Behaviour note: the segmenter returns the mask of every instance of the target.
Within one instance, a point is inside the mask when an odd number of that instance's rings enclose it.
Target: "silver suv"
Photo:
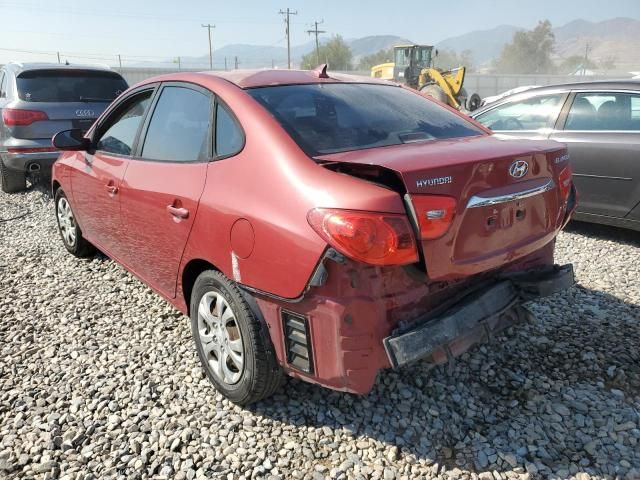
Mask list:
[[[126,81],[117,73],[106,67],[83,66],[79,65],[9,63],[0,69],[0,180],[2,191],[10,193],[25,189],[27,176],[33,182],[44,176],[50,176],[51,167],[59,155],[51,144],[52,135],[60,131],[75,128],[87,131],[94,121],[119,94],[128,88]]]

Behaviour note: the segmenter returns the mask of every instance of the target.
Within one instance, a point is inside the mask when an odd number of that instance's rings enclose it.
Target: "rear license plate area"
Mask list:
[[[96,119],[74,119],[76,120],[72,120],[72,125],[74,129],[79,129],[83,131],[83,133],[86,133],[92,125],[95,120]]]

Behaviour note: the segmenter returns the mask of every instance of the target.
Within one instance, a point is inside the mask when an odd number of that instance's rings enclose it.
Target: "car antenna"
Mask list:
[[[314,69],[313,70],[314,74],[315,74],[320,78],[330,78],[327,73],[327,65],[326,63],[318,66]]]

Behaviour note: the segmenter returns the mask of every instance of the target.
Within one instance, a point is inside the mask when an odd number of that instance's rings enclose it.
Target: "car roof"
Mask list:
[[[370,77],[338,73],[327,72],[326,76],[322,76],[320,68],[313,70],[282,70],[278,69],[258,70],[243,70],[198,72],[202,75],[206,75],[220,78],[230,82],[243,89],[272,86],[329,83],[362,83],[392,85],[397,85],[395,83]],[[180,80],[182,76],[189,77],[188,73],[172,74],[168,76],[173,80]],[[161,76],[145,80],[145,83],[164,80],[167,76]]]
[[[29,63],[11,62],[5,65],[6,70],[17,75],[27,71],[44,70],[78,70],[107,71],[115,73],[108,65],[100,65],[70,64],[46,63]]]
[[[509,97],[517,95],[537,93],[539,92],[565,90],[582,90],[605,89],[623,89],[640,90],[640,79],[612,79],[608,80],[595,80],[586,82],[582,81],[533,87],[523,92],[518,92],[511,95]]]

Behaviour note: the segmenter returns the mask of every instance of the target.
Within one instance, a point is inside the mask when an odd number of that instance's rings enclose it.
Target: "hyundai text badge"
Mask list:
[[[520,178],[524,177],[527,173],[529,169],[529,165],[526,161],[522,160],[515,160],[509,168],[509,174],[514,178]]]

